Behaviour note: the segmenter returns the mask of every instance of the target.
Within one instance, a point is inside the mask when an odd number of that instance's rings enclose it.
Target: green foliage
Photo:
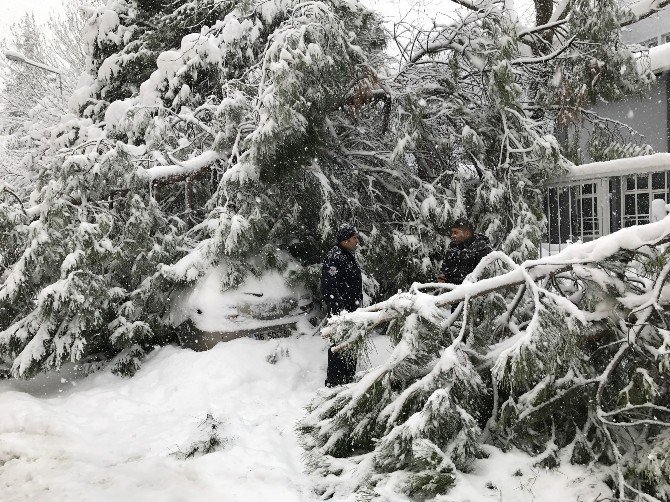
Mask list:
[[[102,153],[94,151],[55,162],[48,182],[39,188],[42,200],[37,220],[18,227],[16,231],[28,245],[11,267],[10,276],[0,288],[0,302],[3,314],[0,342],[3,352],[14,358],[13,373],[18,376],[29,376],[40,370],[59,367],[66,361],[77,361],[91,354],[103,353],[112,356],[127,349],[126,355],[115,362],[115,371],[132,375],[140,357],[141,347],[149,348],[159,335],[165,336],[167,332],[160,319],[166,311],[169,289],[165,289],[158,268],[158,263],[176,259],[182,227],[180,220],[165,218],[154,200],[145,193],[116,188],[120,179],[135,187],[143,185],[122,149],[112,149]],[[3,212],[3,221],[11,217],[11,213]],[[12,256],[4,248],[1,254]],[[13,243],[3,240],[3,247]]]
[[[661,501],[666,502],[670,500],[670,455],[670,437],[666,430],[658,436],[654,445],[645,457],[640,456],[640,464],[631,464],[629,473],[630,477],[639,479],[640,488],[647,493],[651,493]]]
[[[380,483],[387,494],[391,478],[395,489],[421,500],[446,494],[460,472],[467,472],[475,459],[482,457],[484,444],[518,448],[536,456],[538,467],[557,468],[565,459],[582,464],[602,463],[610,471],[620,498],[637,490],[666,501],[668,457],[664,452],[670,416],[670,396],[664,377],[666,353],[670,344],[665,308],[655,308],[649,295],[660,295],[656,302],[668,303],[658,285],[665,282],[669,269],[666,249],[642,246],[659,241],[659,233],[640,241],[634,228],[603,238],[597,260],[593,259],[591,243],[540,262],[528,261],[517,268],[502,252],[491,257],[477,283],[467,283],[448,292],[418,285],[368,309],[364,315],[355,312],[332,319],[325,331],[342,348],[360,346],[370,332],[385,329],[396,347],[386,362],[365,372],[358,381],[315,399],[301,425],[306,447],[319,472],[330,480],[328,494],[353,487],[369,500],[381,499]],[[638,249],[634,254],[617,250],[618,245]],[[458,298],[463,302],[450,308]]]
[[[632,157],[651,154],[652,150],[650,146],[640,144],[629,130],[627,135],[607,124],[599,123],[595,123],[593,127],[593,131],[588,143],[588,152],[591,158],[595,161],[606,161],[615,159]]]
[[[448,349],[441,349],[448,340],[449,332],[443,333],[437,326],[444,318],[435,311],[427,311],[419,315],[413,313],[394,320],[402,334],[394,354],[386,365],[373,371],[363,380],[359,389],[352,388],[330,396],[313,408],[311,416],[301,425],[304,434],[312,438],[321,455],[332,457],[348,457],[353,452],[368,454],[375,473],[405,471],[409,477],[405,489],[408,494],[425,497],[452,483],[454,469],[466,470],[472,459],[482,454],[477,441],[479,431],[477,405],[484,385],[457,341]],[[362,328],[340,323],[334,336],[356,336]],[[372,488],[380,480],[371,473],[363,478],[361,490]],[[412,311],[412,305],[402,301],[395,308]]]

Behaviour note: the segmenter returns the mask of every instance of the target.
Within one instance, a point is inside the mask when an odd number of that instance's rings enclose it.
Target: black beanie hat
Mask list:
[[[350,224],[343,224],[338,228],[337,237],[337,244],[348,239],[359,232],[356,227]]]
[[[474,233],[474,228],[472,224],[468,219],[464,218],[457,218],[452,224],[450,228],[452,229],[457,228],[464,228],[469,230]]]

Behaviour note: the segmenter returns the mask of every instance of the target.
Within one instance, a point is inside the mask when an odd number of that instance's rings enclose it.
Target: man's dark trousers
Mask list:
[[[323,263],[321,278],[321,292],[328,309],[329,315],[336,315],[346,310],[350,312],[355,310],[362,305],[362,274],[353,254],[341,246],[337,245],[330,250]],[[331,347],[328,351],[328,364],[326,386],[334,386],[349,383],[354,379],[356,368],[356,358],[352,354],[333,352]]]
[[[332,351],[332,347],[328,347],[328,362],[327,375],[325,383],[326,387],[331,387],[352,382],[355,375],[357,362],[355,358],[349,354]]]

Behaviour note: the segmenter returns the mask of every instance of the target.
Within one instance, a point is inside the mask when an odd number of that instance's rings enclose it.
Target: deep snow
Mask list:
[[[313,482],[303,469],[302,452],[294,428],[306,405],[323,386],[326,344],[319,336],[306,336],[264,341],[241,339],[219,345],[210,351],[198,353],[173,346],[154,350],[134,378],[124,379],[105,372],[79,377],[71,366],[59,376],[41,376],[32,381],[0,381],[0,499],[4,502],[24,500],[55,501],[143,501],[308,502],[316,499],[312,492]],[[551,472],[532,467],[532,459],[518,452],[504,454],[492,449],[493,456],[476,464],[474,473],[461,476],[455,490],[438,500],[450,502],[564,500],[590,501],[610,493],[604,484],[592,480],[584,469],[568,465]],[[208,412],[224,424],[221,434],[228,442],[221,451],[182,461],[172,454],[184,450]],[[389,353],[388,341],[377,337],[371,365],[380,363]],[[273,354],[280,354],[277,364],[270,364],[266,359]],[[407,500],[403,497],[389,496],[388,501]],[[519,468],[523,476],[512,475]]]
[[[322,384],[324,343],[319,337],[306,336],[278,341],[235,340],[201,354],[171,346],[155,351],[133,379],[123,379],[107,373],[97,374],[78,380],[41,378],[33,382],[3,382],[0,386],[0,489],[2,500],[191,501],[299,501],[311,500],[293,427],[305,404]],[[186,461],[179,460],[171,454],[183,449],[208,412],[224,423],[222,434],[230,442],[223,450]],[[265,360],[280,345],[289,350],[289,355],[273,366]]]

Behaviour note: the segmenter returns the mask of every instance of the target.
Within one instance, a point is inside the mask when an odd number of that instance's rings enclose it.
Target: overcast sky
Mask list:
[[[448,14],[456,8],[456,4],[445,0],[360,0],[366,5],[378,11],[387,19],[398,20],[402,18],[408,21],[418,18],[443,20],[441,15]],[[61,11],[63,0],[0,0],[0,39],[8,37],[11,24],[17,21],[27,12],[32,11],[35,15],[37,22],[41,24],[46,22],[51,12]],[[530,4],[530,0],[518,0],[514,3],[518,6]],[[519,9],[523,13],[528,7]]]
[[[17,21],[22,17],[24,13],[31,11],[35,14],[36,19],[38,23],[45,23],[48,18],[50,13],[62,10],[62,0],[0,0],[0,38],[5,38],[9,36],[9,28],[11,24]]]

